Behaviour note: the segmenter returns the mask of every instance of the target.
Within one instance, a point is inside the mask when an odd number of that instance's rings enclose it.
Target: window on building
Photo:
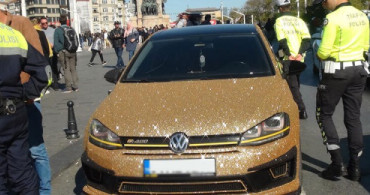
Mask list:
[[[102,4],[107,4],[107,0],[102,0]]]
[[[103,8],[103,12],[108,12],[108,8]]]
[[[66,11],[62,9],[60,9],[60,13],[63,14],[67,14],[67,11]]]
[[[95,22],[98,21],[98,17],[94,17],[93,19]]]
[[[65,0],[60,0],[60,5],[67,5],[67,1]]]
[[[103,19],[103,21],[108,21],[108,16],[104,16]]]
[[[93,8],[93,13],[98,13],[98,12],[97,8]]]
[[[92,0],[92,4],[98,4],[97,0]]]
[[[46,4],[51,4],[50,0],[46,0]]]

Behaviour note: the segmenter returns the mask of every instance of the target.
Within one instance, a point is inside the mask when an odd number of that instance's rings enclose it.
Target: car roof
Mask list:
[[[203,25],[193,26],[181,28],[177,28],[166,30],[156,32],[151,38],[151,40],[159,40],[173,38],[181,38],[185,36],[195,36],[203,34],[204,35],[209,35],[230,34],[258,34],[256,27],[252,24],[225,24],[223,25]]]

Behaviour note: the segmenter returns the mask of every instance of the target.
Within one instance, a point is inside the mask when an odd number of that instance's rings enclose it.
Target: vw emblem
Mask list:
[[[181,132],[177,132],[173,134],[172,134],[170,138],[170,146],[171,150],[175,153],[182,153],[187,149],[189,142],[189,140],[186,134]]]

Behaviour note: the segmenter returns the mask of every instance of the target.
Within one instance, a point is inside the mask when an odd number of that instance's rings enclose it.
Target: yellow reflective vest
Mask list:
[[[291,55],[296,56],[298,55],[302,40],[305,39],[310,39],[311,37],[308,29],[307,26],[303,20],[297,17],[293,16],[288,13],[283,13],[283,15],[277,18],[274,26],[278,42],[279,40],[285,39],[287,40],[287,44],[289,48]],[[284,60],[287,60],[289,56],[284,56]]]
[[[7,98],[34,99],[40,95],[41,91],[46,85],[48,81],[48,78],[45,71],[45,65],[47,64],[44,60],[45,58],[34,48],[30,45],[28,43],[22,34],[18,31],[0,22],[0,97]],[[30,77],[28,82],[22,84],[20,76],[21,71],[28,73]]]
[[[322,40],[321,44],[318,50],[317,54],[322,60],[329,59],[339,62],[352,61],[364,60],[364,51],[368,51],[369,47],[369,21],[365,14],[359,10],[355,8],[348,3],[343,3],[337,7],[334,11],[327,15],[324,22],[324,26]]]
[[[28,48],[28,46],[27,42],[21,33],[4,24],[0,23],[0,55],[7,55],[5,56],[14,55],[19,55],[23,57],[26,57]]]

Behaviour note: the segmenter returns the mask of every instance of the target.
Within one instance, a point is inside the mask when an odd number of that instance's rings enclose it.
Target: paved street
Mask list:
[[[96,64],[92,67],[86,66],[92,53],[85,51],[78,53],[78,64],[77,69],[79,77],[79,87],[80,91],[69,94],[63,94],[59,92],[52,92],[44,97],[42,101],[44,120],[44,136],[51,162],[53,181],[52,180],[53,194],[80,194],[85,181],[79,158],[82,152],[82,140],[84,135],[83,131],[90,116],[98,105],[107,95],[108,90],[113,89],[114,85],[105,81],[103,75],[115,65],[116,59],[113,49],[107,49],[103,53],[108,66],[102,67],[98,55],[95,60]],[[309,117],[307,120],[301,120],[302,157],[303,172],[303,189],[306,194],[370,194],[370,122],[369,118],[370,114],[370,89],[367,89],[363,97],[362,114],[361,119],[363,123],[365,148],[361,165],[363,177],[361,183],[353,182],[344,178],[337,182],[329,181],[322,179],[318,175],[330,162],[330,157],[322,143],[322,139],[317,125],[315,119],[315,99],[316,92],[317,76],[312,73],[312,63],[308,54],[307,62],[308,67],[301,76],[302,89],[301,90],[307,109]],[[65,134],[63,130],[67,127],[67,107],[66,103],[70,100],[74,101],[75,105],[74,107],[78,128],[81,138],[72,141],[65,138]],[[347,148],[346,131],[343,122],[343,111],[341,102],[335,113],[334,117],[341,141],[342,148]],[[348,161],[348,151],[344,151],[344,160]],[[124,53],[125,64],[127,63],[128,57],[127,53]]]

